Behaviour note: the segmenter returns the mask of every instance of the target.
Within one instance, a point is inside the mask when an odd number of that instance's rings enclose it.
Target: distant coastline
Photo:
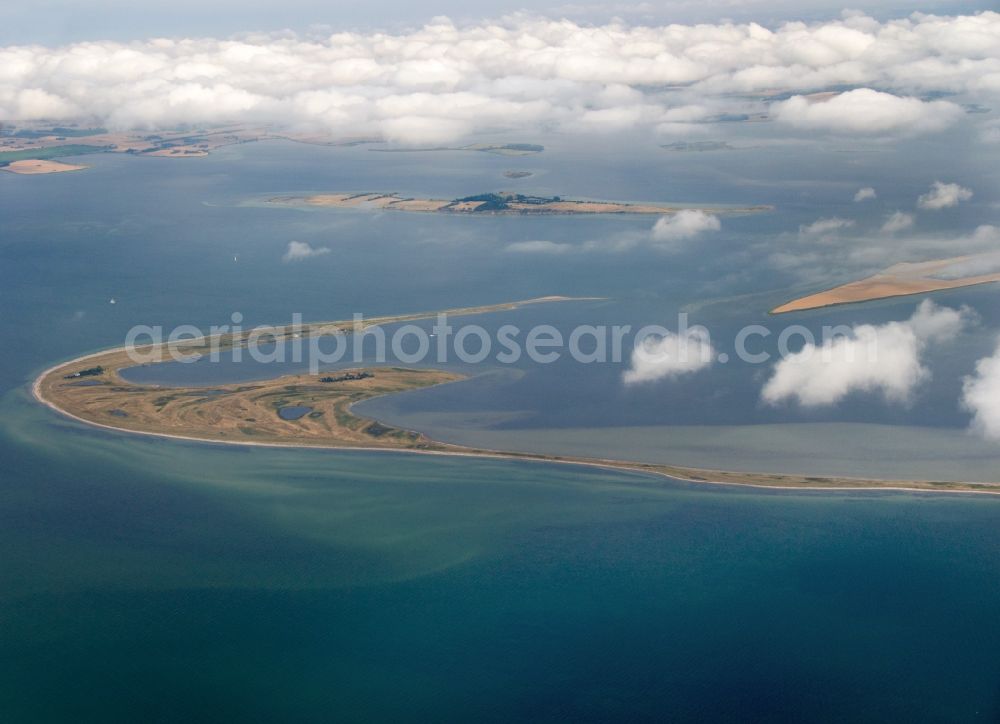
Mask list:
[[[174,158],[201,158],[224,146],[270,140],[284,140],[300,143],[333,147],[351,147],[360,145],[386,143],[383,138],[375,136],[344,137],[340,138],[316,134],[277,131],[266,125],[231,124],[191,129],[148,131],[110,131],[104,128],[74,124],[59,126],[34,123],[6,130],[0,135],[0,169],[22,174],[55,173],[81,169],[86,167],[63,167],[55,159],[92,153],[125,153],[133,155]],[[474,143],[455,147],[393,147],[368,149],[375,152],[392,153],[456,151],[468,151],[515,157],[542,153],[544,146],[531,143]]]

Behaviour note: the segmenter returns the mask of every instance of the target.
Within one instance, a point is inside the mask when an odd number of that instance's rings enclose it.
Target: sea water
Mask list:
[[[949,721],[997,718],[1000,688],[998,500],[984,496],[766,491],[692,484],[581,467],[401,454],[237,448],[133,436],[87,428],[35,404],[26,388],[36,373],[56,361],[121,343],[132,324],[221,324],[236,310],[250,323],[286,323],[296,311],[313,320],[439,309],[555,294],[608,297],[609,301],[536,307],[476,319],[483,324],[667,323],[684,309],[723,336],[809,286],[764,264],[767,248],[795,249],[797,226],[846,209],[859,180],[914,178],[885,188],[888,204],[909,203],[924,186],[909,152],[876,149],[818,171],[840,148],[804,159],[771,149],[752,158],[659,153],[612,142],[600,157],[555,138],[539,156],[512,159],[473,153],[398,155],[273,143],[235,147],[201,160],[87,156],[85,172],[45,177],[0,176],[0,389],[0,712],[10,722],[212,718],[219,720],[549,721],[682,720]],[[964,431],[969,418],[956,404],[962,376],[993,344],[984,331],[998,326],[993,289],[942,295],[941,303],[973,305],[984,325],[954,349],[932,351],[933,378],[909,408],[862,397],[821,413],[759,404],[760,370],[735,365],[636,392],[621,385],[623,365],[485,366],[468,382],[402,396],[373,411],[477,442],[643,458],[655,454],[683,464],[770,470],[792,467],[880,474],[879,448],[911,453],[890,469],[900,474],[988,472],[996,453]],[[725,219],[714,250],[522,258],[505,245],[534,238],[575,244],[650,229],[648,218],[473,218],[265,208],[257,202],[272,195],[328,190],[388,190],[448,198],[516,185],[532,192],[644,200],[777,204],[776,214]],[[915,300],[804,315],[805,323],[905,319]],[[292,239],[332,250],[301,264],[280,261]],[[962,176],[979,189],[989,179],[975,159]],[[988,210],[975,206],[963,224],[987,223]],[[509,167],[536,171],[516,182],[500,176]]]

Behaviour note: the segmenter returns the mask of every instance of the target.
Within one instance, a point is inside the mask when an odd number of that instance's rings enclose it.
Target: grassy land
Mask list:
[[[25,150],[0,152],[0,167],[6,166],[16,161],[33,159],[44,160],[49,160],[64,157],[81,155],[101,152],[107,150],[107,146],[100,146],[77,144],[64,145]]]
[[[45,400],[80,420],[129,431],[178,436],[209,441],[263,443],[331,447],[359,447],[445,450],[446,446],[436,445],[418,433],[390,427],[354,414],[350,409],[354,403],[369,398],[463,379],[461,375],[438,370],[427,371],[398,368],[378,368],[365,378],[323,384],[317,376],[295,375],[249,384],[218,385],[208,389],[201,387],[166,388],[131,383],[121,378],[116,368],[127,362],[119,351],[107,353],[107,371],[87,380],[99,383],[81,386],[78,380],[65,374],[77,371],[72,364],[42,378],[38,389]],[[279,413],[284,407],[310,407],[309,413],[295,420],[284,420]]]
[[[15,132],[11,135],[16,138],[42,138],[53,136],[61,138],[68,137],[84,137],[108,133],[107,129],[98,127],[92,128],[79,128],[55,127],[46,129],[22,129]]]

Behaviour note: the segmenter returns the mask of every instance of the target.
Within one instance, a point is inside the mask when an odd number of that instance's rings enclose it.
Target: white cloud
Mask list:
[[[537,254],[562,254],[573,250],[573,245],[568,243],[556,242],[545,240],[532,240],[510,243],[505,248],[506,252]]]
[[[918,339],[926,343],[943,343],[951,341],[968,325],[974,321],[976,316],[972,309],[966,306],[957,309],[938,306],[929,299],[924,299],[907,323],[916,334]]]
[[[287,250],[283,257],[283,261],[287,263],[290,262],[299,261],[330,253],[331,250],[327,247],[322,247],[314,248],[308,242],[290,241]]]
[[[889,216],[881,228],[882,233],[887,234],[893,234],[912,227],[914,223],[914,219],[913,215],[899,211],[897,211]]]
[[[445,143],[450,140],[464,136],[472,130],[472,123],[459,119],[445,119],[433,116],[422,116],[408,115],[395,118],[389,118],[382,120],[378,123],[378,129],[386,140],[406,143],[425,144]]]
[[[960,202],[972,199],[973,193],[970,189],[963,187],[956,183],[944,183],[936,180],[932,185],[929,192],[920,196],[917,203],[921,209],[930,210],[938,210],[956,206]]]
[[[1000,12],[971,15],[947,17],[919,14],[883,22],[858,14],[816,23],[788,22],[769,29],[755,23],[632,25],[619,20],[596,26],[521,14],[459,26],[440,18],[408,32],[339,32],[320,39],[287,33],[248,34],[237,39],[163,38],[132,42],[82,42],[60,47],[10,46],[0,48],[0,119],[60,119],[80,117],[115,128],[157,128],[235,120],[278,124],[296,130],[342,135],[377,135],[408,143],[439,143],[482,130],[547,128],[613,131],[647,127],[667,134],[690,133],[719,112],[765,112],[768,93],[803,93],[848,86],[854,89],[825,100],[798,95],[772,105],[773,115],[779,122],[807,129],[880,134],[925,132],[944,128],[963,114],[956,102],[920,99],[937,91],[994,103],[1000,94]]]
[[[861,88],[842,93],[827,100],[814,101],[804,96],[796,96],[772,106],[772,115],[777,121],[796,128],[840,133],[881,135],[897,132],[910,135],[943,130],[959,119],[964,113],[960,106],[947,101],[924,101],[914,97],[901,97],[867,88]]]
[[[802,236],[819,236],[828,235],[841,229],[848,228],[854,225],[854,221],[836,217],[819,219],[811,224],[800,226],[799,231]]]
[[[73,103],[45,90],[38,88],[27,88],[17,91],[10,91],[9,96],[8,107],[12,108],[11,117],[23,118],[70,119],[80,114],[80,108]]]
[[[916,261],[954,257],[958,254],[976,256],[961,263],[957,262],[934,273],[937,277],[952,278],[996,271],[996,267],[982,256],[1000,249],[1000,226],[982,225],[971,233],[959,235],[952,232],[910,232],[893,235],[881,234],[879,228],[868,234],[838,236],[835,243],[802,243],[815,238],[825,241],[834,237],[820,237],[774,238],[760,241],[753,246],[753,251],[767,258],[772,267],[793,274],[802,281],[815,285],[831,284],[830,270],[835,270],[839,275],[859,278],[876,273],[904,259]]]
[[[975,375],[964,378],[962,401],[963,407],[974,414],[971,425],[973,430],[990,439],[1000,440],[1000,344],[992,356],[981,359],[977,362]]]
[[[959,257],[959,260],[935,271],[934,278],[949,279],[958,279],[971,276],[1000,273],[1000,250],[996,250]],[[979,227],[983,229],[996,227]]]
[[[717,231],[721,229],[721,224],[718,217],[700,210],[692,209],[684,209],[673,214],[660,217],[654,225],[651,231],[651,236],[654,241],[670,243],[691,239],[707,231]]]
[[[663,114],[662,119],[663,123],[694,123],[705,120],[713,115],[712,109],[704,105],[698,104],[675,107],[668,110]]]
[[[868,200],[872,200],[877,198],[877,194],[874,188],[870,187],[863,187],[857,191],[853,198],[854,202],[862,202]]]
[[[772,376],[763,387],[762,400],[771,405],[793,399],[805,407],[835,405],[852,392],[880,393],[890,402],[907,404],[916,387],[931,376],[920,360],[928,343],[942,343],[953,339],[971,319],[971,310],[940,307],[925,299],[909,320],[878,325],[863,324],[854,326],[817,344],[807,344],[799,352],[788,355],[775,364]]]
[[[623,382],[628,385],[659,380],[692,373],[711,366],[714,353],[707,331],[700,327],[691,327],[682,336],[662,328],[659,335],[647,335],[633,350],[630,367],[623,375]]]
[[[558,255],[571,253],[592,254],[610,254],[625,253],[639,249],[649,249],[670,253],[680,251],[684,242],[709,231],[717,231],[722,227],[718,217],[700,210],[686,209],[669,215],[661,216],[648,233],[634,230],[626,230],[596,239],[589,239],[578,243],[556,242],[545,240],[531,240],[508,243],[503,250],[512,253]]]
[[[1000,119],[994,118],[984,123],[981,128],[980,137],[983,142],[993,144],[1000,143]]]

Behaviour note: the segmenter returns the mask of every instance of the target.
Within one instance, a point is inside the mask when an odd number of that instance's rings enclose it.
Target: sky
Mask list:
[[[242,32],[292,30],[296,32],[375,29],[395,32],[421,25],[436,15],[446,15],[459,24],[521,12],[600,24],[614,17],[640,24],[687,23],[753,20],[769,26],[791,19],[818,20],[836,17],[847,6],[835,0],[673,0],[669,2],[614,2],[514,0],[492,0],[488,3],[470,3],[465,0],[430,0],[418,3],[389,0],[350,2],[322,0],[214,0],[208,3],[195,0],[154,0],[143,2],[132,0],[36,0],[32,2],[4,2],[0,27],[0,45],[44,44],[53,45],[89,40],[135,40],[153,37],[228,37]],[[954,14],[993,9],[996,4],[987,0],[940,0],[914,3],[903,0],[880,0],[863,4],[866,13],[880,19],[904,16],[914,12]]]
[[[248,34],[237,37],[182,36],[131,41],[94,40],[51,46],[21,44],[0,48],[0,120],[89,120],[114,129],[154,129],[234,121],[277,124],[292,130],[349,138],[363,136],[410,144],[446,144],[499,128],[528,132],[547,130],[586,134],[648,130],[667,138],[698,136],[714,119],[761,113],[783,134],[905,137],[938,134],[964,125],[990,143],[1000,134],[991,105],[1000,97],[1000,12],[948,16],[918,15],[881,21],[858,11],[846,11],[833,19],[811,22],[791,21],[769,28],[752,21],[735,23],[640,25],[616,19],[597,24],[527,14],[461,24],[439,16],[418,27],[394,32],[329,30],[306,35],[283,32]]]

